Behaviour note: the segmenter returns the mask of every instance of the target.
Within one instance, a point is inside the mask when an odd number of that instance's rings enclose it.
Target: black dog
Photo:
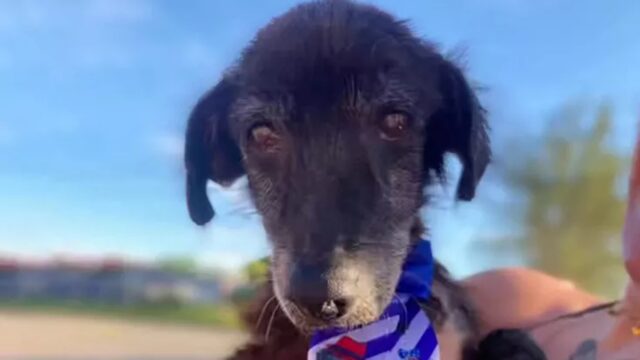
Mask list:
[[[260,214],[272,245],[272,277],[274,294],[289,319],[302,333],[329,326],[355,326],[375,320],[391,301],[405,257],[423,232],[418,212],[425,203],[424,187],[443,175],[443,159],[446,153],[457,154],[464,168],[457,190],[458,199],[471,200],[491,156],[484,111],[459,68],[439,54],[432,45],[414,36],[406,24],[373,7],[346,1],[315,1],[294,8],[262,29],[218,84],[198,102],[189,120],[186,145],[187,193],[190,216],[198,224],[205,224],[215,215],[205,193],[208,179],[227,185],[246,173],[252,198]],[[440,270],[434,285],[434,302],[424,305],[440,329],[440,336],[455,339],[443,342],[443,359],[454,359],[454,353],[478,354],[474,315],[462,293]]]

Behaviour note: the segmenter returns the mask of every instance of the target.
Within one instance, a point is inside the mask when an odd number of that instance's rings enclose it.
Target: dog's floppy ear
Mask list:
[[[241,153],[229,130],[228,112],[235,94],[234,87],[227,79],[223,79],[211,90],[200,99],[192,111],[188,121],[185,145],[185,162],[187,174],[186,191],[188,208],[191,219],[198,225],[204,225],[212,219],[215,213],[207,195],[207,181],[210,179],[223,185],[229,184],[244,174]]]
[[[485,111],[480,104],[474,92],[459,68],[451,62],[443,59],[441,65],[439,86],[443,102],[439,111],[435,114],[434,125],[437,129],[435,136],[441,137],[437,141],[440,145],[442,151],[454,153],[460,160],[463,166],[462,174],[457,187],[457,199],[468,201],[475,197],[475,190],[490,160],[491,154]]]

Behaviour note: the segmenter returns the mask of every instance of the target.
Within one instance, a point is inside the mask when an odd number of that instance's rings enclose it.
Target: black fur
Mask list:
[[[495,331],[486,336],[479,344],[477,349],[470,358],[480,360],[506,359],[515,360],[546,360],[546,355],[538,346],[525,332],[517,329],[504,329]]]
[[[413,35],[407,24],[374,7],[343,0],[324,0],[303,4],[276,18],[260,32],[215,87],[200,100],[189,119],[186,142],[187,198],[191,218],[201,226],[215,215],[205,191],[208,178],[225,186],[246,173],[252,199],[261,216],[273,249],[271,268],[275,294],[287,317],[302,331],[329,326],[352,326],[375,320],[391,300],[405,256],[418,238],[414,230],[420,226],[419,211],[425,202],[424,188],[443,173],[445,153],[456,154],[464,166],[456,194],[460,200],[471,200],[490,158],[490,150],[485,113],[460,68],[440,54],[434,46]],[[400,136],[391,139],[383,133],[381,125],[389,115],[398,115],[406,120]],[[327,302],[342,305],[340,315],[329,319],[319,317],[311,310]],[[270,133],[268,150],[256,143],[254,129]]]

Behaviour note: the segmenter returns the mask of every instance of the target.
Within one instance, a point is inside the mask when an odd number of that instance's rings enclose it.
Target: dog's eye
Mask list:
[[[257,125],[253,126],[249,132],[249,136],[250,144],[255,147],[260,151],[265,152],[272,152],[277,150],[279,146],[280,140],[280,136],[276,132],[270,125],[262,123]]]
[[[402,137],[406,132],[409,126],[409,119],[408,115],[400,112],[393,113],[389,113],[385,115],[379,125],[380,130],[382,138],[386,140],[396,140]]]

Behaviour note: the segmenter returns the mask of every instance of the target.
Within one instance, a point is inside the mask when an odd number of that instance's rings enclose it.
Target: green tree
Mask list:
[[[246,283],[239,287],[231,294],[230,298],[233,304],[239,308],[243,308],[251,305],[256,296],[257,292],[268,278],[269,272],[270,260],[267,256],[253,261],[244,266],[242,271],[247,281]]]
[[[173,256],[160,259],[158,262],[158,266],[164,270],[180,274],[194,274],[198,273],[199,269],[197,262],[191,257],[187,256]]]
[[[268,256],[260,259],[255,260],[246,265],[244,269],[244,273],[250,283],[256,283],[266,281],[269,271],[269,266],[270,262]]]
[[[498,171],[506,185],[517,194],[525,195],[518,220],[522,233],[498,244],[513,245],[523,255],[528,264],[552,274],[572,279],[588,290],[610,296],[618,294],[625,279],[620,257],[621,233],[626,203],[621,191],[627,172],[628,159],[612,150],[608,142],[612,123],[611,109],[604,104],[597,111],[595,118],[589,118],[577,109],[566,109],[551,121],[542,142],[533,146],[519,146],[526,153],[514,156],[514,150],[502,159],[498,159]],[[509,217],[515,214],[513,204],[509,204]],[[511,150],[519,149],[518,145],[512,144]]]

